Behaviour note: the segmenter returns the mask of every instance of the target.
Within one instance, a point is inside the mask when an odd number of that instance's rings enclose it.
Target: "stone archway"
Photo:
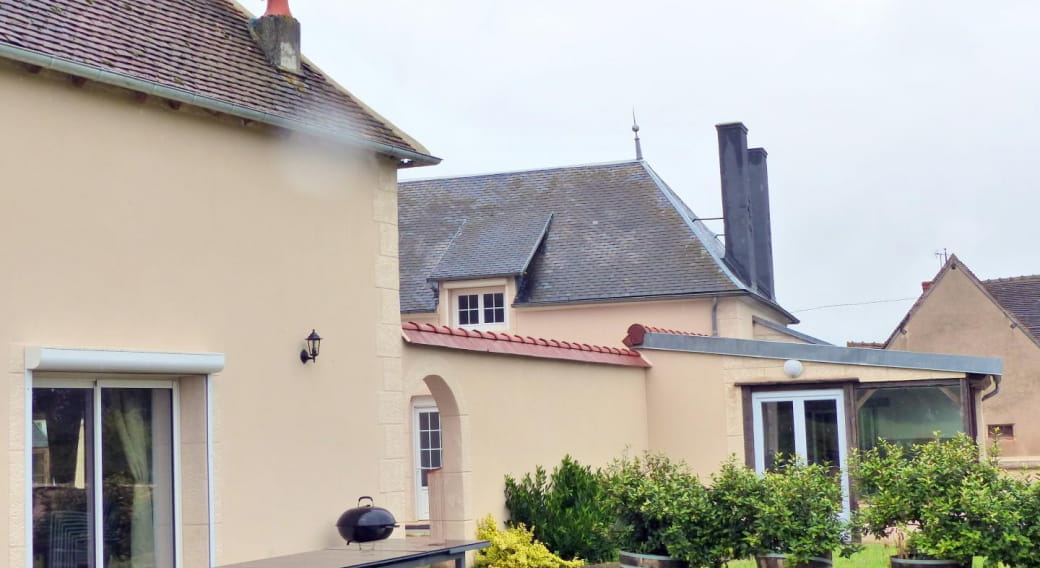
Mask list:
[[[431,539],[438,540],[472,539],[475,531],[475,521],[471,508],[471,469],[469,455],[469,416],[456,388],[441,376],[428,374],[423,380],[434,398],[440,415],[442,434],[442,468],[430,474],[429,490]]]

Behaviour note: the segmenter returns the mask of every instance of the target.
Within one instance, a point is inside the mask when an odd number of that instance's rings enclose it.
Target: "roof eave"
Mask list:
[[[206,96],[113,72],[66,59],[44,54],[0,42],[0,57],[112,86],[126,89],[264,124],[332,139],[338,142],[367,149],[397,159],[400,168],[435,165],[441,162],[440,158],[364,138],[348,132],[318,128],[301,122],[270,113],[249,108]]]
[[[632,346],[647,349],[774,359],[794,359],[804,361],[878,367],[885,367],[1000,376],[1003,372],[1003,361],[997,358],[844,347],[837,346],[729,338],[680,335],[646,332],[641,342]]]

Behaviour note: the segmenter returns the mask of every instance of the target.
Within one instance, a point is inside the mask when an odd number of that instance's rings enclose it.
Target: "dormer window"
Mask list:
[[[469,293],[471,291],[462,291],[457,296],[457,322],[460,327],[480,326],[494,324],[505,324],[504,292]]]

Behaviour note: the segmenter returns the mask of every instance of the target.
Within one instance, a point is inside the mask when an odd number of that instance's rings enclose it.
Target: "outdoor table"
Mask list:
[[[425,538],[405,538],[403,539],[390,539],[362,545],[342,545],[333,548],[269,558],[227,565],[220,568],[413,568],[453,560],[456,568],[465,568],[465,553],[490,546],[488,541],[451,540],[435,542]]]

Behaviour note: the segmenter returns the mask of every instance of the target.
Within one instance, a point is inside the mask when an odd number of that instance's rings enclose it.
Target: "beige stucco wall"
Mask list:
[[[370,494],[400,515],[407,498],[401,479],[406,456],[384,447],[385,437],[404,428],[407,410],[401,402],[399,312],[397,294],[396,173],[392,160],[320,145],[186,108],[176,111],[156,99],[137,104],[129,93],[87,85],[80,88],[61,78],[4,65],[0,67],[0,110],[3,201],[0,205],[0,263],[4,268],[0,343],[7,351],[8,395],[0,409],[8,440],[8,467],[0,469],[4,505],[0,531],[8,536],[9,554],[0,555],[0,566],[23,567],[25,553],[23,348],[27,345],[148,351],[225,353],[227,368],[213,379],[217,564],[320,548],[338,542],[333,522],[359,495]],[[318,362],[302,366],[298,357],[304,338],[313,327],[325,338]],[[206,536],[185,531],[186,559],[198,558]]]
[[[577,341],[597,345],[620,346],[629,326],[635,323],[707,335],[712,335],[712,311],[714,298],[706,298],[533,306],[508,309],[509,332],[522,335]],[[753,315],[777,322],[784,321],[781,315],[771,308],[748,297],[719,297],[716,316],[719,336],[748,339],[759,338],[762,327],[753,325]],[[451,315],[445,307],[450,305],[448,292],[442,291],[437,313],[401,315],[402,322],[431,323],[437,325],[451,325]],[[506,298],[511,298],[515,292],[510,278]],[[797,341],[787,336],[781,336],[786,340]]]
[[[434,389],[445,430],[445,485],[460,494],[463,480],[467,487],[466,522],[451,526],[448,537],[464,538],[473,535],[473,520],[491,512],[501,521],[504,517],[504,476],[530,473],[539,464],[551,469],[568,453],[583,463],[601,467],[622,454],[626,447],[638,453],[647,447],[647,416],[643,368],[639,368],[453,350],[409,345],[404,350],[406,392],[426,392],[422,384],[431,376],[444,381],[458,405],[464,438],[449,428],[450,417],[441,393]],[[455,459],[462,469],[456,472],[450,465]],[[411,473],[405,478],[413,485]]]
[[[1001,453],[1007,457],[1040,459],[1040,418],[1035,411],[1040,401],[1040,347],[1020,329],[1012,327],[1012,323],[960,268],[947,271],[944,277],[934,284],[927,297],[904,327],[905,333],[898,330],[889,348],[893,349],[996,357],[1004,359],[1004,371],[1000,393],[983,404],[987,424],[1014,424],[1015,440],[1001,442]]]
[[[643,355],[654,364],[647,374],[647,392],[650,447],[686,461],[696,473],[709,475],[732,454],[744,460],[744,418],[741,383],[771,383],[802,384],[806,390],[820,387],[812,381],[855,378],[862,382],[895,381],[930,379],[963,378],[964,374],[936,371],[838,364],[803,361],[803,373],[796,380],[788,379],[783,370],[784,360],[694,353],[646,350]]]

